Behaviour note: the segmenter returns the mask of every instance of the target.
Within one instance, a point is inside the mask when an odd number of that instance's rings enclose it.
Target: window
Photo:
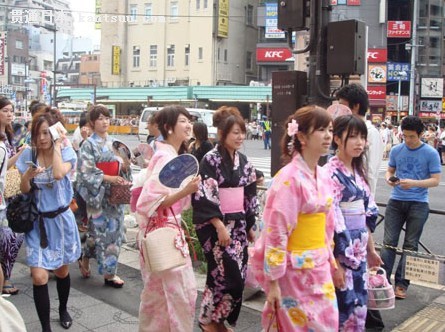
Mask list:
[[[200,47],[198,49],[198,60],[203,60],[203,49],[204,48]]]
[[[186,46],[185,49],[185,66],[189,67],[187,66],[189,66],[190,52],[190,46]]]
[[[217,61],[220,61],[220,55],[221,51],[220,53],[221,50],[218,46],[217,53]]]
[[[23,41],[19,40],[16,40],[16,49],[23,49]]]
[[[152,67],[156,67],[157,65],[157,45],[150,45],[150,51],[149,66]]]
[[[200,8],[200,0],[196,0],[196,10],[199,10]]]
[[[252,5],[248,5],[246,9],[246,24],[249,25],[253,25],[253,7]]]
[[[177,19],[178,17],[178,2],[176,1],[172,1],[170,4],[170,18],[173,19]]]
[[[252,68],[252,52],[248,51],[246,53],[246,70],[251,70]]]
[[[167,67],[174,67],[175,53],[175,47],[174,45],[170,45],[170,46],[167,50]]]
[[[138,46],[133,46],[133,67],[135,68],[139,68],[140,66],[140,47]]]
[[[208,8],[208,0],[203,0],[203,8],[206,9]]]
[[[130,5],[130,12],[131,22],[136,22],[137,18],[137,5],[133,4],[134,5]]]
[[[152,20],[152,14],[153,16],[152,9],[152,4],[150,3],[146,3],[145,5],[145,9],[144,18],[145,22],[151,22]]]
[[[228,60],[228,52],[226,48],[224,51],[224,62],[227,62]]]

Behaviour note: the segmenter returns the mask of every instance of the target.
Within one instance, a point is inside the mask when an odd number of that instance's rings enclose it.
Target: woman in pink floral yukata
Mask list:
[[[189,113],[184,107],[176,105],[166,107],[157,113],[155,120],[164,139],[156,144],[156,152],[150,160],[147,170],[147,177],[137,203],[136,210],[142,216],[139,220],[140,237],[144,235],[147,228],[149,233],[158,226],[159,220],[166,216],[168,227],[176,227],[176,219],[181,220],[181,212],[190,206],[190,200],[191,194],[197,191],[201,180],[199,176],[190,181],[183,189],[175,190],[162,185],[159,181],[159,171],[171,160],[178,155],[186,151],[185,142],[190,139],[192,130]],[[160,272],[148,272],[145,267],[144,257],[140,255],[141,270],[144,287],[141,294],[141,302],[139,312],[139,330],[148,332],[161,331],[189,332],[193,330],[197,292],[195,278],[190,258],[187,264],[171,269]]]
[[[332,139],[332,119],[325,109],[315,106],[306,106],[299,110],[287,120],[287,131],[282,142],[283,159],[290,161],[275,176],[268,192],[264,213],[265,227],[255,246],[252,265],[258,280],[266,291],[267,299],[262,317],[263,327],[269,331],[337,331],[339,317],[335,292],[330,269],[336,267],[331,248],[334,230],[334,221],[331,207],[333,199],[331,180],[328,173],[317,164],[320,157],[328,152]]]

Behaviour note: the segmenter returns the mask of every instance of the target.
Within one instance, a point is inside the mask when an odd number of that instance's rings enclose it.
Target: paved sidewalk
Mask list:
[[[131,246],[138,228],[130,228],[127,233],[128,245],[124,245],[119,261],[119,274],[126,282],[122,289],[114,289],[104,286],[102,277],[97,272],[95,261],[92,261],[92,276],[89,280],[81,278],[77,264],[72,264],[70,272],[71,273],[72,287],[68,307],[74,321],[70,331],[74,332],[83,331],[137,331],[138,321],[139,298],[142,287],[142,283],[140,275],[138,252]],[[430,288],[423,285],[412,285],[409,290],[407,299],[397,301],[395,309],[381,312],[386,326],[385,331],[407,331],[412,332],[445,331],[445,289],[441,287]],[[20,290],[19,294],[8,298],[18,309],[24,318],[28,331],[40,331],[40,325],[34,305],[32,294],[32,286],[29,269],[24,263],[23,249],[14,269],[12,279]],[[236,330],[238,332],[256,332],[261,331],[261,310],[265,300],[264,293],[253,290],[247,289],[245,293],[245,299]],[[53,331],[66,331],[59,325],[57,308],[58,304],[55,279],[51,278],[49,285],[51,305],[51,315]],[[205,275],[196,274],[199,291],[203,289],[205,282]],[[200,295],[195,309],[198,315],[200,300]],[[196,325],[194,331],[200,331]]]

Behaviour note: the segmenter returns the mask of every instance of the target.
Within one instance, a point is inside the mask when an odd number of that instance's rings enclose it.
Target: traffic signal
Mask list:
[[[278,0],[278,22],[277,27],[282,30],[285,31],[291,30],[296,31],[305,30],[307,29],[306,24],[307,9],[307,5],[306,0]]]

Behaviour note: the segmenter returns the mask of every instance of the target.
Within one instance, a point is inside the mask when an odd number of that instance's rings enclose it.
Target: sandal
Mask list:
[[[13,284],[8,281],[10,280],[5,280],[5,284],[3,286],[2,290],[2,294],[10,295],[14,295],[18,294],[19,290]]]
[[[124,284],[124,281],[119,277],[115,275],[111,278],[105,278],[104,281],[105,285],[110,286],[114,288],[122,288]]]
[[[83,262],[83,257],[81,256],[78,260],[78,264],[80,272],[82,276],[82,278],[84,278],[86,279],[90,277],[91,273],[90,267],[88,263],[88,268],[85,268]]]

